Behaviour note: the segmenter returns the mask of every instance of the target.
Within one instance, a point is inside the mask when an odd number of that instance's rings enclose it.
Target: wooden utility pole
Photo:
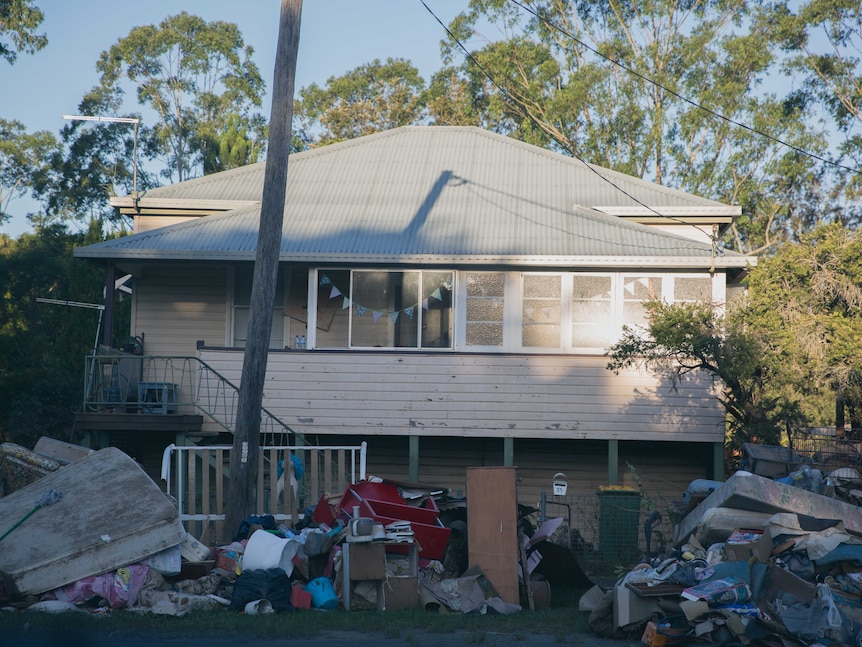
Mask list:
[[[232,537],[237,531],[242,520],[254,513],[255,496],[260,444],[260,418],[281,245],[293,111],[296,63],[299,42],[302,0],[282,0],[274,75],[270,127],[248,327],[230,466],[230,474],[226,512],[226,530]]]

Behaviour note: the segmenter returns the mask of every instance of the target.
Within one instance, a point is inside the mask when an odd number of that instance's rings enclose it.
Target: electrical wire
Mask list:
[[[551,23],[536,11],[525,5],[519,0],[509,0],[509,1],[535,17],[550,28],[559,32],[594,54],[620,68],[630,74],[654,86],[688,104],[711,115],[754,134],[758,135],[801,154],[824,163],[855,173],[861,173],[860,169],[849,167],[806,150],[744,124],[700,104],[682,95],[620,62],[602,53],[562,28]]]
[[[563,142],[556,141],[560,146],[573,157],[582,163],[602,180],[630,199],[654,214],[665,219],[694,227],[708,238],[712,244],[712,254],[714,263],[716,253],[722,253],[717,244],[717,239],[715,234],[706,231],[694,223],[690,223],[678,218],[661,213],[652,207],[644,203],[608,178],[601,173],[588,162],[575,150]],[[465,55],[494,86],[510,101],[517,103],[516,99],[490,75],[466,47],[451,31],[426,3],[425,0],[419,0],[431,15],[447,33],[452,41],[463,51]],[[537,125],[542,126],[528,113],[527,117]]]

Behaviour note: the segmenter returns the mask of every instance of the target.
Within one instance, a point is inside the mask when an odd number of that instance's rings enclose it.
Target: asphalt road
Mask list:
[[[2,644],[11,646],[44,647],[134,647],[185,647],[194,645],[212,647],[254,646],[261,647],[312,647],[333,646],[356,647],[455,647],[480,645],[484,647],[537,647],[549,645],[575,645],[579,647],[641,647],[640,640],[611,640],[584,633],[571,634],[564,636],[536,633],[498,633],[487,631],[474,632],[462,631],[451,633],[407,633],[396,639],[381,633],[351,632],[332,632],[313,637],[262,638],[238,634],[212,637],[197,641],[187,634],[173,636],[161,634],[155,635],[142,634],[134,637],[113,635],[83,634],[67,631],[50,634],[32,632],[25,629],[3,637]]]

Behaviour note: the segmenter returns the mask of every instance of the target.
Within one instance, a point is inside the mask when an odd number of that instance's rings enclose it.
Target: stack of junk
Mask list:
[[[785,447],[746,445],[741,469],[723,482],[697,480],[685,492],[684,512],[676,517],[673,545],[664,555],[647,553],[641,562],[609,587],[594,586],[580,599],[580,609],[589,613],[589,626],[602,637],[635,638],[652,647],[671,645],[862,645],[862,509],[857,505],[862,499],[862,477],[855,468],[844,467],[824,473]],[[649,519],[644,525],[645,534],[650,533]]]
[[[0,612],[82,610],[102,614],[121,608],[143,613],[179,616],[195,610],[225,609],[256,615],[305,609],[336,610],[421,608],[469,613],[510,613],[549,606],[551,584],[587,588],[592,584],[567,548],[553,542],[561,535],[562,518],[531,522],[527,517],[539,511],[528,508],[519,521],[520,544],[500,561],[513,560],[516,585],[515,599],[501,595],[479,565],[468,563],[466,498],[452,496],[448,489],[373,478],[348,485],[341,494],[325,495],[290,528],[266,514],[245,518],[231,542],[213,547],[202,543],[184,529],[174,500],[129,456],[115,447],[96,451],[45,438],[31,450],[10,443],[0,444]]]

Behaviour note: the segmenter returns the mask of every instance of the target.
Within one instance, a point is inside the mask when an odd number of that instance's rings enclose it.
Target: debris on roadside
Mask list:
[[[644,644],[654,647],[676,644],[736,645],[754,643],[768,645],[848,645],[862,642],[862,512],[853,496],[862,492],[862,476],[851,467],[824,473],[782,448],[748,447],[748,467],[754,471],[740,470],[725,481],[692,484],[686,513],[676,522],[673,546],[666,553],[647,557],[608,588],[593,587],[582,599],[581,608],[590,612],[589,623],[594,632],[605,637],[640,637]]]
[[[237,528],[232,541],[214,547],[202,543],[182,527],[175,502],[152,481],[135,461],[115,447],[95,452],[72,446],[62,448],[65,457],[55,459],[22,449],[7,451],[16,466],[27,465],[27,481],[0,500],[0,519],[11,520],[0,549],[0,604],[8,608],[58,612],[72,610],[103,614],[117,609],[178,617],[197,610],[221,609],[255,615],[311,609],[327,611],[337,608],[391,610],[414,607],[474,614],[519,612],[524,608],[544,608],[550,604],[551,587],[590,583],[567,548],[552,542],[564,520],[557,518],[534,524],[535,508],[511,505],[511,550],[493,556],[493,567],[503,564],[515,575],[515,595],[500,596],[490,575],[468,557],[469,526],[463,498],[452,497],[446,488],[372,478],[348,485],[340,495],[325,495],[290,528],[268,514],[249,516]],[[492,503],[507,505],[491,488]]]

